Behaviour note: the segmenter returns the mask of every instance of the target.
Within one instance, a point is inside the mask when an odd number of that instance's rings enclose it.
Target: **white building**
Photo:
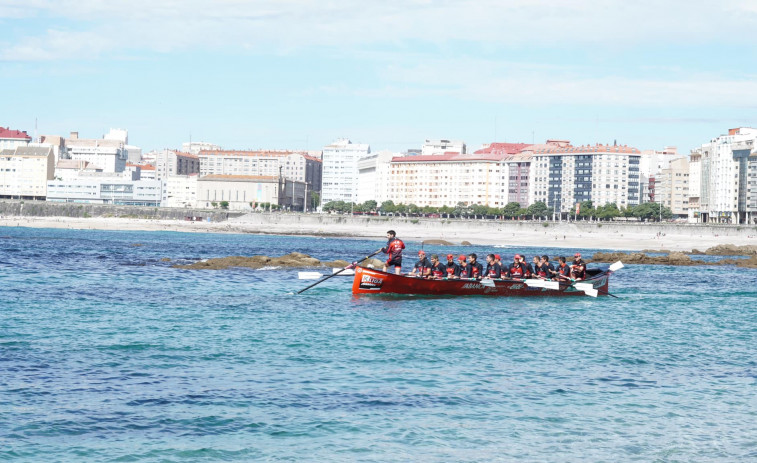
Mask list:
[[[148,206],[160,207],[163,199],[162,183],[157,180],[134,180],[123,175],[103,174],[95,175],[84,175],[74,179],[60,180],[52,180],[48,182],[47,187],[48,191],[47,200],[54,202],[64,202]]]
[[[24,131],[12,130],[7,127],[0,127],[0,150],[10,149],[14,149],[18,146],[27,146],[33,139]]]
[[[198,155],[200,165],[199,170],[200,176],[213,175],[282,176],[289,179],[306,183],[309,191],[320,191],[321,187],[322,164],[321,160],[304,152],[282,151],[201,151]]]
[[[640,163],[639,165],[641,202],[655,202],[657,177],[663,170],[668,168],[671,161],[685,157],[677,153],[677,148],[672,146],[667,146],[660,150],[645,150],[641,152]]]
[[[691,176],[689,214],[691,221],[700,222],[729,223],[751,223],[754,219],[754,212],[748,210],[750,162],[750,157],[757,146],[757,129],[741,127],[729,130],[728,134],[719,136],[702,145],[691,152],[691,174],[697,173],[699,177],[696,181]],[[693,188],[698,185],[698,189]]]
[[[78,138],[78,132],[72,132],[71,137],[66,140],[67,157],[70,159],[87,161],[92,165],[103,170],[105,172],[115,173],[122,172],[125,168],[128,155],[123,142],[119,140],[84,139]]]
[[[401,154],[389,151],[381,151],[377,153],[363,158],[358,161],[358,177],[357,198],[355,202],[359,204],[369,200],[375,200],[378,205],[389,199],[388,193],[390,180],[390,165],[393,158],[397,158],[402,156]]]
[[[321,205],[334,201],[357,202],[358,170],[358,161],[370,154],[370,146],[366,144],[353,144],[349,139],[340,139],[323,148],[323,164]]]
[[[66,159],[59,159],[55,165],[55,170],[54,179],[61,180],[69,180],[77,178],[86,172],[102,172],[102,169],[96,168],[90,165],[87,161]]]
[[[594,207],[614,203],[619,207],[634,206],[640,204],[640,184],[639,175],[640,153],[638,149],[625,146],[600,145],[575,147],[569,145],[535,149],[531,166],[531,202],[541,201],[562,213],[569,213],[575,210],[576,203],[592,200]]]
[[[198,174],[191,174],[187,175],[172,175],[168,176],[163,179],[165,191],[165,200],[163,204],[164,207],[191,208],[197,207],[198,178]]]
[[[21,145],[11,149],[0,150],[0,197],[15,199],[44,199],[47,194],[47,181],[54,178],[54,155],[51,147],[30,147]]]
[[[432,140],[426,139],[421,150],[421,155],[442,155],[449,153],[466,154],[466,146],[463,141],[455,140],[438,139]]]
[[[228,210],[249,210],[257,208],[263,203],[269,203],[278,205],[288,209],[302,211],[305,203],[305,183],[282,178],[275,176],[218,175],[217,175],[207,175],[199,178],[197,182],[197,206],[209,208],[219,206],[221,202],[228,202]]]
[[[201,151],[218,151],[223,150],[221,146],[206,142],[201,141],[197,142],[186,142],[182,144],[182,151],[197,155]]]

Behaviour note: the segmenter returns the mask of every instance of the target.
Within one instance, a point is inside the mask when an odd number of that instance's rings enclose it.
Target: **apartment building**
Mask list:
[[[128,157],[128,153],[123,142],[119,140],[93,139],[83,139],[78,137],[78,132],[71,132],[70,136],[65,142],[68,159],[85,161],[107,173],[119,173],[124,171]]]
[[[379,205],[386,200],[391,199],[387,196],[390,179],[390,165],[393,158],[397,158],[402,156],[402,154],[389,151],[382,151],[377,153],[363,158],[358,161],[358,182],[356,203],[363,203],[369,200],[375,200]]]
[[[163,207],[192,208],[197,207],[197,203],[198,181],[199,175],[195,173],[187,175],[171,175],[164,178],[163,181],[165,192],[165,199],[163,203]]]
[[[324,147],[322,158],[323,164],[321,205],[334,201],[357,202],[358,179],[359,175],[358,166],[358,161],[371,154],[369,144],[354,144],[348,139],[340,139]]]
[[[736,223],[753,223],[756,213],[748,206],[754,192],[749,188],[750,174],[755,172],[752,155],[757,145],[757,129],[742,127],[729,130],[727,134],[721,135],[693,150],[690,157],[690,176],[692,180],[690,186],[689,218],[691,222]]]
[[[155,153],[155,158],[154,162],[156,179],[164,179],[170,176],[180,175],[183,176],[200,173],[200,160],[199,156],[189,153],[179,151],[164,149]]]
[[[162,181],[137,179],[133,172],[112,173],[108,172],[88,172],[84,171],[76,178],[50,180],[47,185],[48,191],[47,201],[99,204],[130,205],[139,206],[161,207],[163,199]]]
[[[262,203],[272,203],[293,210],[302,211],[305,203],[306,183],[274,176],[222,175],[213,174],[200,177],[197,182],[197,199],[198,207],[213,207],[213,203],[219,204],[223,201],[229,202],[229,210],[250,210]]]
[[[578,146],[566,145],[535,149],[531,166],[531,202],[541,201],[565,214],[575,209],[575,203],[591,200],[596,207],[614,202],[619,207],[634,206],[640,204],[640,153],[638,149],[626,146],[597,144],[593,146]]]
[[[421,149],[421,155],[427,156],[434,155],[442,155],[450,153],[466,154],[466,145],[463,141],[457,140],[438,139],[432,140],[426,139]]]
[[[213,175],[271,176],[277,177],[281,175],[285,178],[305,183],[309,191],[320,191],[322,182],[322,175],[323,165],[320,159],[304,152],[286,151],[269,151],[200,151],[198,155],[200,165],[199,170],[200,176]]]
[[[5,149],[0,151],[0,198],[23,199],[44,199],[47,195],[47,182],[54,178],[54,156],[52,147],[31,147],[20,144],[12,149]]]
[[[8,127],[0,127],[0,150],[13,149],[19,146],[26,146],[33,140],[25,131],[13,130]]]
[[[672,160],[668,163],[668,167],[662,169],[655,174],[656,182],[656,201],[665,207],[669,208],[674,216],[678,218],[688,218],[689,200],[689,181],[690,171],[689,160],[685,157]]]

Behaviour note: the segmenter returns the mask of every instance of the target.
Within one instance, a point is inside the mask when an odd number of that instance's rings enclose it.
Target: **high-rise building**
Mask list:
[[[690,187],[689,216],[692,222],[737,223],[752,223],[757,212],[748,207],[752,192],[749,187],[750,174],[757,174],[757,168],[752,164],[753,154],[757,145],[757,128],[732,128],[725,134],[711,140],[692,151],[690,159]]]
[[[564,146],[535,149],[531,166],[532,202],[541,201],[564,214],[573,211],[576,203],[591,200],[596,207],[614,202],[619,207],[626,207],[640,204],[639,168],[640,160],[640,153],[638,149],[626,146],[598,145],[591,146]]]
[[[200,161],[198,156],[193,154],[179,151],[165,149],[158,151],[155,155],[154,165],[157,179],[164,179],[170,176],[179,175],[199,174],[200,170]]]
[[[667,167],[660,170],[655,177],[657,186],[656,189],[656,201],[665,207],[669,208],[674,216],[681,218],[687,218],[689,206],[689,179],[690,171],[688,158],[682,157],[669,162]]]
[[[387,200],[390,199],[387,195],[390,178],[390,164],[393,158],[401,157],[401,154],[389,151],[381,151],[363,158],[358,161],[358,186],[356,203],[363,203],[369,200],[375,200],[378,205]]]
[[[353,144],[349,139],[340,139],[324,147],[322,157],[323,165],[321,205],[334,201],[357,202],[358,179],[359,175],[358,166],[358,161],[371,153],[369,144]]]

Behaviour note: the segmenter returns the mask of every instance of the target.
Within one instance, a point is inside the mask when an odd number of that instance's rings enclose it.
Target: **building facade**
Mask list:
[[[569,213],[574,210],[576,204],[590,199],[596,207],[614,202],[618,207],[628,207],[640,204],[640,153],[638,149],[625,146],[600,145],[575,147],[570,145],[535,149],[531,166],[531,179],[532,189],[531,202],[542,201],[550,207],[561,213]]]
[[[229,210],[251,210],[257,208],[263,203],[275,204],[290,210],[302,211],[305,203],[306,186],[304,182],[294,181],[274,176],[220,175],[207,175],[199,178],[197,184],[197,197],[198,207],[214,207],[225,201],[229,203]]]
[[[321,205],[334,201],[357,202],[358,179],[359,175],[358,166],[358,161],[371,153],[369,144],[353,144],[349,139],[341,139],[323,148],[322,192]]]
[[[124,171],[128,158],[128,154],[122,141],[118,140],[92,139],[80,139],[77,132],[72,132],[70,137],[65,142],[68,159],[87,161],[92,165],[109,173],[119,173]]]
[[[57,202],[126,205],[158,207],[162,205],[163,195],[162,182],[155,180],[136,180],[124,175],[114,175],[110,173],[95,175],[84,175],[74,179],[60,180],[53,180],[48,182],[48,201]]]
[[[670,209],[675,218],[688,218],[689,200],[689,181],[690,169],[689,160],[685,157],[670,161],[667,168],[664,168],[656,174],[656,178],[657,188],[655,201]]]
[[[19,146],[25,146],[32,142],[32,138],[25,131],[13,130],[8,127],[0,127],[0,150],[10,149],[14,149]]]
[[[363,203],[369,200],[375,200],[378,205],[387,200],[390,199],[387,194],[390,180],[390,167],[392,159],[401,157],[401,154],[389,151],[382,151],[363,158],[358,161],[358,182],[356,203]]]
[[[192,208],[197,207],[198,174],[191,174],[187,175],[171,175],[162,179],[165,191],[163,207],[188,208]]]
[[[466,146],[463,141],[455,140],[438,139],[432,140],[426,139],[421,150],[421,155],[427,156],[434,155],[441,155],[449,153],[466,154]]]
[[[53,151],[51,147],[31,147],[23,145],[18,145],[13,149],[5,149],[0,152],[0,197],[5,198],[17,199],[44,200],[47,195],[47,181],[53,179],[55,170]]]
[[[155,168],[156,178],[163,179],[169,176],[198,174],[200,171],[200,160],[198,156],[193,154],[172,150],[165,149],[156,153],[154,164]]]
[[[689,216],[691,222],[714,223],[750,223],[754,218],[748,207],[750,193],[749,188],[750,158],[757,145],[757,129],[743,127],[731,129],[725,134],[713,139],[692,151],[691,156],[690,189]],[[697,173],[697,179],[692,178]]]

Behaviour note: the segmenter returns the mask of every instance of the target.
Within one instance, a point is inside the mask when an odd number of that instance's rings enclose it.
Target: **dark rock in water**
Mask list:
[[[317,267],[322,265],[320,261],[305,254],[295,252],[279,257],[257,256],[248,257],[242,256],[234,256],[210,259],[203,261],[187,265],[174,265],[173,268],[192,269],[204,269],[215,270],[238,267],[257,269],[265,267],[281,267],[296,268]]]
[[[369,258],[359,262],[359,266],[368,267],[382,269],[384,263],[385,262],[378,259],[373,258]]]
[[[740,267],[753,268],[757,268],[757,255],[754,255],[747,259],[725,259],[713,262],[707,262],[700,260],[695,260],[686,254],[679,252],[672,252],[664,256],[649,256],[643,253],[607,253],[597,252],[592,257],[590,261],[595,263],[599,262],[610,263],[621,261],[627,264],[666,265],[684,266],[705,265],[711,266],[722,265],[735,265]]]
[[[432,239],[430,240],[426,240],[422,241],[423,246],[424,245],[437,245],[452,246],[455,244],[448,241],[440,239]]]
[[[343,260],[333,260],[335,261],[330,261],[322,262],[322,265],[326,267],[337,268],[343,268],[349,265],[350,265],[350,263]]]
[[[709,255],[732,256],[746,256],[757,255],[757,245],[750,245],[738,246],[731,244],[724,244],[720,245],[717,245],[706,250],[703,254]]]
[[[471,246],[472,244],[468,241],[463,241],[462,240],[461,245],[466,246]]]
[[[141,243],[134,243],[129,246],[134,247],[140,247],[144,245]]]
[[[169,262],[172,260],[169,258],[161,258],[161,262]]]

